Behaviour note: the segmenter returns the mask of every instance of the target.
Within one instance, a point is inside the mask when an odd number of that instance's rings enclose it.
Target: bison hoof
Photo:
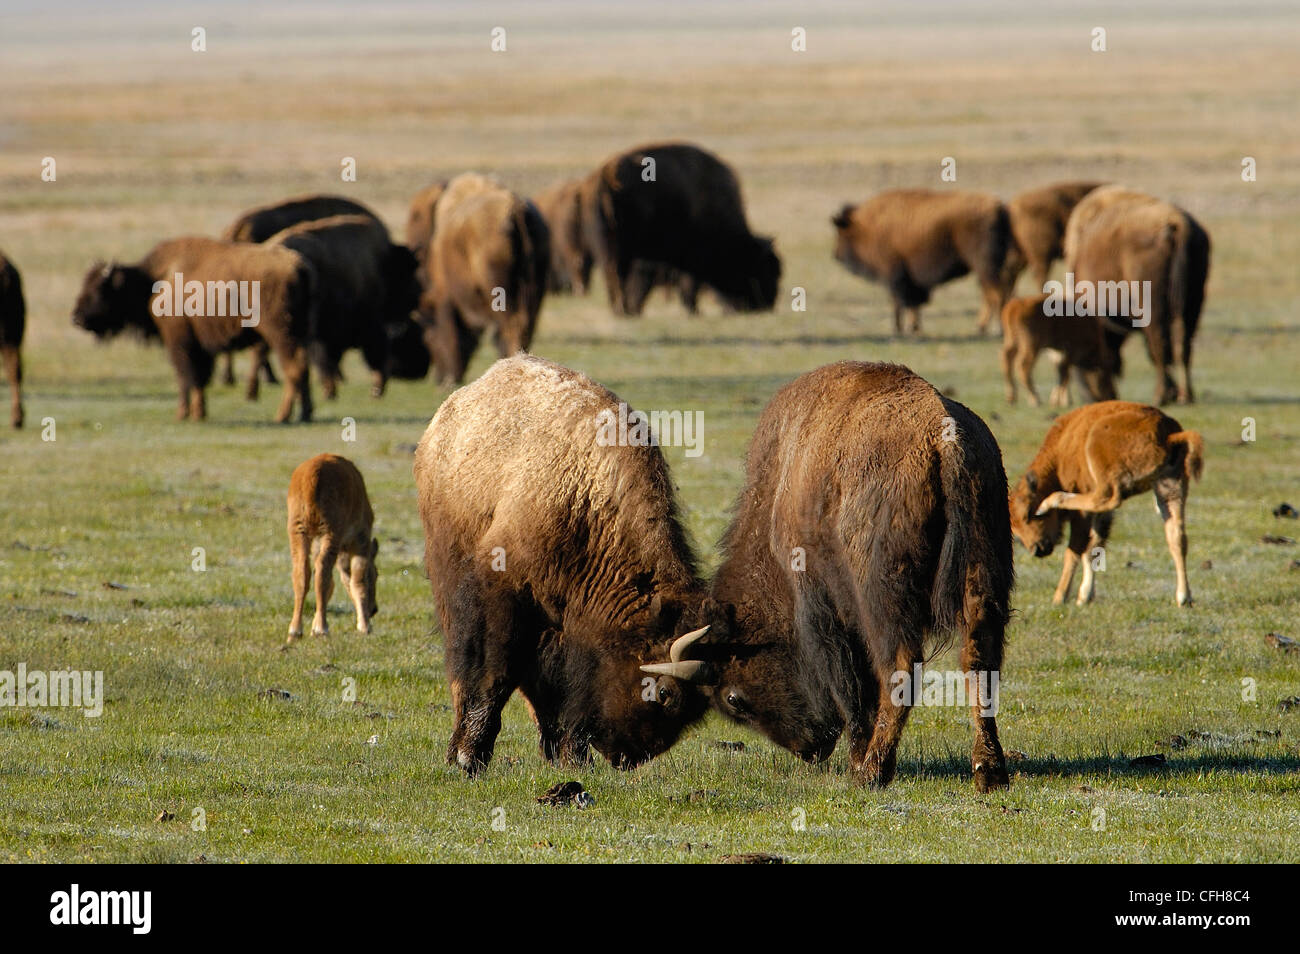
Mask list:
[[[976,790],[981,793],[985,793],[996,790],[1009,787],[1009,779],[1005,764],[989,765],[981,763],[974,765],[974,778]]]
[[[328,637],[329,633],[328,626],[319,626],[313,625],[311,633],[313,637]]]
[[[370,635],[372,632],[372,626],[368,623],[359,623],[356,628],[358,632],[365,635]]]

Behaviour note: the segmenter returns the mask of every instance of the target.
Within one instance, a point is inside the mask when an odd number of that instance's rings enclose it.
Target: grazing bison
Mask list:
[[[468,172],[452,180],[437,203],[434,232],[426,254],[428,288],[421,301],[420,314],[438,382],[459,384],[484,331],[492,330],[500,357],[529,349],[545,289],[550,258],[548,228],[535,206],[490,178]]]
[[[437,204],[448,185],[447,181],[440,181],[419,191],[413,198],[410,205],[406,230],[406,244],[422,267],[426,261],[429,243],[434,231]]]
[[[1070,404],[1069,373],[1074,368],[1090,401],[1112,400],[1116,397],[1113,378],[1118,369],[1116,356],[1105,343],[1101,319],[1088,315],[1068,317],[1053,313],[1048,306],[1049,295],[1043,294],[1009,300],[1002,311],[1003,343],[1001,350],[1001,363],[1007,402],[1015,403],[1016,393],[1013,368],[1026,390],[1030,404],[1038,408],[1040,400],[1032,382],[1032,370],[1040,352],[1050,353],[1059,381],[1048,399],[1053,407],[1064,407]]]
[[[297,400],[303,421],[309,421],[312,413],[307,348],[313,318],[315,272],[307,261],[288,248],[232,243],[197,236],[163,241],[135,265],[96,263],[87,273],[73,312],[73,323],[103,339],[131,329],[147,338],[160,337],[173,363],[180,391],[178,419],[206,417],[205,389],[211,377],[215,356],[223,351],[248,347],[260,341],[278,356],[285,379],[285,392],[275,420],[288,421]]]
[[[17,268],[0,252],[0,351],[11,392],[11,423],[14,428],[21,428],[25,419],[21,396],[22,373],[21,347],[25,330],[26,307],[20,275]]]
[[[1104,319],[1108,346],[1118,355],[1128,335],[1141,327],[1156,374],[1155,404],[1194,402],[1190,368],[1193,339],[1200,320],[1210,262],[1211,242],[1202,225],[1186,211],[1148,195],[1112,185],[1094,190],[1077,205],[1068,224],[1065,245],[1067,269],[1076,285],[1095,289],[1095,313]],[[1171,370],[1173,364],[1181,367],[1182,381],[1176,385]],[[1134,294],[1142,294],[1141,314],[1133,302]]]
[[[443,633],[455,724],[446,760],[473,774],[490,761],[504,705],[517,687],[524,694],[539,732],[541,753],[549,760],[586,761],[591,745],[617,767],[631,768],[669,748],[684,728],[702,716],[708,704],[703,695],[676,677],[646,678],[639,665],[681,656],[681,647],[700,637],[700,617],[710,608],[679,518],[667,466],[657,445],[606,445],[597,439],[604,418],[626,409],[617,396],[578,373],[533,356],[519,355],[496,362],[481,378],[445,399],[416,449],[414,472],[426,543],[425,561]]]
[[[1007,209],[996,197],[975,192],[902,189],[883,192],[857,206],[845,205],[831,220],[838,233],[834,257],[852,272],[887,285],[893,300],[895,333],[903,334],[903,311],[911,313],[910,331],[920,332],[920,307],[928,302],[933,288],[973,272],[981,286],[982,304],[978,319],[979,330],[985,333],[992,317],[1000,315],[1003,302],[1002,269],[1012,238]]]
[[[1064,182],[1025,191],[1007,203],[1013,241],[1007,249],[1003,271],[1003,298],[1011,298],[1020,273],[1028,266],[1035,284],[1035,293],[1039,292],[1048,278],[1052,263],[1063,255],[1063,244],[1068,220],[1075,207],[1086,195],[1105,184],[1096,182]]]
[[[961,669],[984,683],[970,700],[975,733],[973,764],[976,787],[983,791],[1008,783],[990,692],[1001,663],[1013,576],[1011,532],[1004,504],[1007,483],[998,445],[980,418],[898,365],[842,362],[807,373],[777,393],[761,416],[747,455],[746,482],[723,542],[724,560],[711,589],[720,606],[734,609],[734,623],[716,628],[660,671],[709,685],[714,705],[728,718],[753,727],[810,762],[827,759],[842,732],[848,735],[850,765],[857,782],[885,786],[895,774],[897,746],[915,696],[910,678],[937,637],[956,631],[962,637]],[[683,662],[702,669],[677,669]]]
[[[1095,577],[1091,553],[1106,544],[1114,514],[1124,499],[1153,488],[1158,512],[1164,521],[1166,541],[1176,567],[1176,603],[1186,606],[1191,600],[1186,571],[1185,507],[1190,478],[1200,479],[1203,467],[1203,440],[1196,431],[1184,431],[1179,423],[1153,407],[1132,402],[1108,401],[1082,407],[1059,418],[1048,431],[1041,449],[1009,497],[1012,531],[1036,558],[1051,554],[1067,522],[1071,530],[1063,570],[1052,601],[1059,604],[1066,598],[1076,566],[1082,562],[1083,576],[1076,603],[1083,606],[1093,598]]]
[[[690,279],[682,300],[693,310],[696,287],[707,284],[729,307],[743,312],[773,309],[782,266],[770,238],[754,235],[749,229],[739,183],[733,171],[715,156],[693,145],[671,143],[641,147],[610,158],[584,180],[579,190],[586,242],[604,273],[611,306],[617,314],[638,315],[654,284]]]
[[[407,325],[418,331],[410,317],[420,298],[420,287],[416,277],[416,261],[406,246],[392,244],[385,226],[364,216],[338,216],[297,224],[273,236],[266,244],[286,247],[302,255],[314,267],[317,278],[317,322],[313,332],[313,350],[326,397],[335,398],[343,353],[357,347],[374,374],[371,394],[377,397],[384,393],[390,369],[390,343],[410,340]]]
[[[287,530],[290,542],[294,607],[288,634],[289,643],[302,636],[302,619],[308,584],[312,576],[312,544],[319,540],[315,563],[315,613],[311,630],[313,637],[329,634],[326,610],[333,591],[333,573],[336,561],[346,590],[355,607],[358,632],[371,633],[370,619],[379,612],[376,597],[378,540],[373,535],[374,516],[362,474],[350,460],[327,452],[305,461],[292,472],[287,501]]]

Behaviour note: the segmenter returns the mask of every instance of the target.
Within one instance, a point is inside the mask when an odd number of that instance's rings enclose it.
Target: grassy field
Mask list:
[[[0,433],[0,668],[104,670],[106,705],[97,720],[71,709],[0,709],[0,859],[15,861],[707,861],[759,851],[796,861],[1295,861],[1300,858],[1300,709],[1280,713],[1278,700],[1300,694],[1300,657],[1268,646],[1268,632],[1300,638],[1300,546],[1261,542],[1266,534],[1300,537],[1300,524],[1271,516],[1282,500],[1300,505],[1300,278],[1297,12],[1281,3],[1225,12],[1217,5],[1042,6],[721,4],[369,5],[141,4],[110,12],[94,4],[12,4],[0,16],[0,246],[23,271],[29,303],[27,429]],[[134,260],[165,236],[215,233],[246,206],[298,192],[339,191],[373,205],[400,235],[409,196],[431,180],[476,167],[528,193],[632,143],[674,137],[699,141],[736,165],[756,230],[777,236],[785,289],[774,314],[731,318],[710,301],[694,320],[660,296],[637,322],[611,318],[602,297],[547,299],[535,351],[594,376],[637,407],[703,411],[705,455],[667,448],[693,538],[707,566],[741,481],[744,448],[763,403],[794,375],[839,358],[904,362],[986,418],[1012,474],[1023,472],[1052,415],[1003,401],[995,341],[973,336],[977,288],[967,279],[938,291],[921,340],[893,341],[887,297],[832,262],[830,213],[887,186],[938,186],[941,159],[957,158],[958,186],[1001,193],[1075,176],[1121,181],[1180,202],[1206,224],[1216,245],[1195,366],[1200,403],[1173,413],[1207,440],[1206,474],[1189,499],[1191,609],[1174,606],[1174,572],[1150,500],[1134,499],[1119,516],[1093,606],[1051,606],[1059,564],[1020,552],[999,723],[1014,777],[1009,791],[978,797],[969,778],[970,732],[963,709],[918,709],[904,738],[898,781],[883,793],[852,788],[841,751],[820,771],[713,715],[666,755],[634,772],[546,766],[522,703],[511,701],[492,767],[472,784],[441,762],[452,724],[411,479],[411,450],[446,391],[401,381],[374,402],[355,354],[339,397],[309,425],[272,425],[276,389],[249,405],[234,388],[212,387],[206,424],[176,424],[172,373],[161,352],[124,341],[99,347],[68,321],[81,276],[95,258]],[[348,608],[336,591],[331,638],[282,648],[292,605],[283,500],[293,466],[320,451],[344,453],[363,468],[378,518],[381,611],[370,638],[351,633]],[[1121,396],[1149,401],[1154,378],[1138,341],[1130,341]],[[544,807],[535,796],[572,777],[596,796],[588,809]],[[1091,29],[1108,29],[1108,52],[1089,51]],[[506,27],[507,52],[488,51],[494,26]],[[190,51],[192,27],[207,29],[207,53]],[[790,50],[793,27],[808,29],[808,52]],[[1243,156],[1258,160],[1258,182],[1241,181]],[[1131,768],[1130,758],[1165,754],[1162,767]],[[358,181],[340,182],[342,158],[356,158]],[[790,310],[792,287],[807,289],[808,311]],[[44,156],[57,160],[57,181],[40,180]]]

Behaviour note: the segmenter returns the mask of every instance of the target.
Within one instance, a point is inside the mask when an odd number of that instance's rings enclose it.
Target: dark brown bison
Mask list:
[[[1094,290],[1094,313],[1105,320],[1107,345],[1118,355],[1127,336],[1140,328],[1145,335],[1148,352],[1156,370],[1155,403],[1191,403],[1194,399],[1190,368],[1193,342],[1203,307],[1211,253],[1211,240],[1201,224],[1186,211],[1154,197],[1117,186],[1106,186],[1089,193],[1076,207],[1067,226],[1065,245],[1067,267],[1075,286]],[[1176,385],[1171,370],[1173,364],[1182,367],[1182,381]],[[1134,294],[1141,294],[1142,308],[1134,306]]]
[[[410,330],[419,331],[410,317],[421,297],[414,257],[406,246],[391,244],[386,227],[370,218],[361,216],[338,216],[297,224],[271,237],[266,244],[289,247],[313,264],[317,278],[317,321],[311,337],[326,398],[334,398],[341,373],[339,364],[345,351],[358,347],[373,373],[372,395],[383,395],[390,370],[390,350],[394,341],[401,343]],[[425,352],[423,344],[411,343]]]
[[[834,257],[856,274],[886,284],[893,300],[895,332],[902,335],[904,310],[911,312],[910,331],[920,332],[920,310],[937,286],[974,272],[979,282],[983,299],[977,326],[984,333],[991,319],[1000,315],[1003,303],[1002,268],[1012,240],[1008,210],[996,197],[975,192],[901,189],[883,192],[857,206],[846,205],[831,219],[838,233]]]
[[[303,421],[310,420],[312,411],[307,350],[314,309],[314,271],[310,263],[288,248],[233,243],[196,236],[163,241],[135,265],[96,263],[87,273],[73,312],[74,324],[104,339],[132,329],[147,338],[160,337],[173,363],[180,391],[178,419],[206,417],[205,389],[212,375],[215,356],[223,351],[248,347],[260,341],[276,354],[285,378],[285,392],[275,420],[288,421],[297,400]]]
[[[1007,250],[1003,271],[1003,295],[1008,299],[1012,296],[1020,273],[1028,266],[1035,284],[1035,294],[1040,292],[1049,275],[1052,263],[1063,255],[1063,243],[1068,220],[1074,208],[1086,195],[1105,183],[1096,182],[1064,182],[1025,191],[1007,203],[1013,240]]]
[[[437,203],[434,234],[428,247],[426,262],[428,286],[420,305],[421,320],[439,383],[460,382],[483,333],[491,329],[501,357],[529,349],[545,290],[550,257],[548,229],[541,215],[530,202],[504,188],[493,179],[469,172],[452,180]]]
[[[998,445],[981,419],[903,367],[843,361],[805,374],[778,392],[762,414],[748,452],[746,482],[723,544],[724,561],[711,587],[716,602],[735,611],[730,627],[716,627],[677,660],[653,669],[708,685],[716,709],[812,762],[828,758],[842,732],[848,733],[850,767],[860,783],[883,787],[894,777],[899,740],[916,695],[915,670],[939,636],[956,631],[961,636],[961,679],[974,723],[973,777],[980,791],[1008,784],[995,718],[996,674],[1000,671],[1013,575],[1011,531],[1005,501],[1007,483]]]
[[[683,301],[693,310],[695,291],[701,285],[710,287],[728,307],[741,311],[771,310],[775,303],[782,266],[770,239],[750,232],[739,183],[733,171],[717,157],[691,144],[667,143],[645,146],[611,157],[583,181],[579,191],[586,245],[603,271],[612,309],[618,314],[637,315],[655,284],[690,279],[689,291],[683,288]]]
[[[422,267],[426,261],[429,241],[433,235],[437,204],[448,184],[446,180],[426,187],[418,192],[411,201],[406,231],[406,244]]]
[[[707,709],[706,697],[676,677],[649,678],[639,667],[661,658],[680,658],[683,646],[698,638],[709,604],[680,521],[667,466],[657,446],[600,441],[602,418],[628,411],[617,396],[580,374],[534,356],[519,355],[496,362],[482,377],[448,397],[430,423],[415,454],[414,473],[425,537],[425,561],[443,634],[455,724],[446,759],[473,774],[490,761],[504,704],[517,688],[525,697],[539,732],[541,753],[549,760],[587,760],[590,745],[621,769],[633,767],[664,751]]]
[[[14,428],[21,428],[24,420],[21,390],[22,380],[21,346],[23,341],[26,321],[26,308],[20,274],[15,266],[0,251],[0,351],[11,392],[11,423]]]

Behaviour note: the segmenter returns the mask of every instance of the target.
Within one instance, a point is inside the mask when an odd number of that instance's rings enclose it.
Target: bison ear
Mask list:
[[[105,273],[108,279],[109,285],[115,290],[120,290],[124,288],[126,283],[126,269],[116,263],[106,266]]]
[[[1025,476],[1026,484],[1031,493],[1037,493],[1039,485],[1037,475],[1032,471],[1028,471]]]
[[[843,229],[847,227],[849,223],[852,210],[852,206],[846,203],[838,213],[831,218],[832,224],[838,229]]]

